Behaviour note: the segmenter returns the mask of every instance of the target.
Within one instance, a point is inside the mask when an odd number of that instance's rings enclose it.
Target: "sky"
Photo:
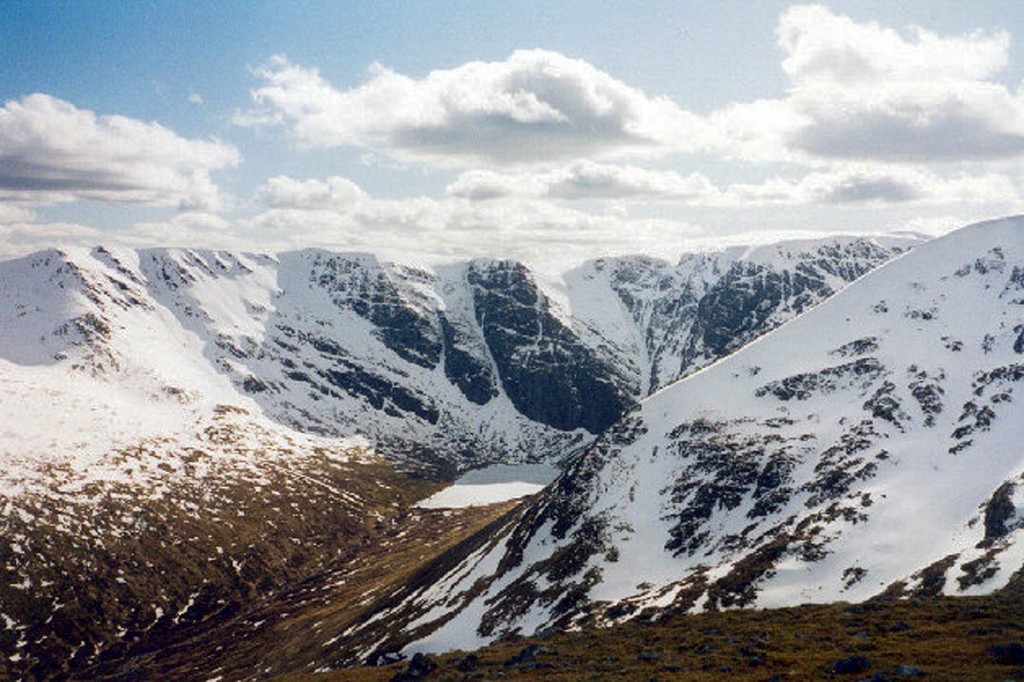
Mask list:
[[[910,230],[934,234],[974,221],[1024,211],[1024,3],[1014,0],[795,3],[758,0],[615,2],[234,2],[5,0],[0,6],[0,255],[11,255],[59,244],[210,247],[265,251],[318,247],[427,260],[496,256],[557,265],[602,255],[640,252],[671,259],[692,248],[842,232],[869,233]]]

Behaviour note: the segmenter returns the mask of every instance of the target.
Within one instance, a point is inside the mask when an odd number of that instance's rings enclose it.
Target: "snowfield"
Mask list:
[[[408,651],[471,648],[498,637],[629,618],[651,608],[678,611],[867,599],[876,595],[979,594],[999,589],[1024,563],[1024,399],[1024,217],[973,225],[921,246],[860,279],[820,305],[679,382],[658,390],[567,464],[563,474],[492,538],[466,547],[464,559],[430,585],[407,588],[377,618],[403,633],[364,652],[407,647]]]
[[[541,464],[520,464],[518,465],[500,465],[474,470],[461,476],[450,486],[417,503],[418,507],[438,509],[476,506],[516,499],[537,493],[557,477],[558,469],[549,465]]]

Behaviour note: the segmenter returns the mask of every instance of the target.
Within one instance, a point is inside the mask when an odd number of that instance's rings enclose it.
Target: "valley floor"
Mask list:
[[[402,513],[390,529],[373,542],[354,549],[330,568],[261,601],[232,619],[206,623],[190,638],[129,661],[119,660],[86,672],[76,679],[136,680],[222,680],[265,679],[289,671],[314,670],[350,654],[340,649],[339,634],[357,622],[375,597],[407,581],[415,571],[458,542],[476,532],[515,506],[519,500],[484,506],[441,510],[412,509]]]
[[[409,661],[380,668],[349,669],[327,674],[290,676],[281,682],[337,682],[351,680],[430,679],[446,680],[525,679],[566,680],[809,680],[816,679],[883,680],[1024,680],[1024,590],[1017,586],[993,596],[977,598],[940,598],[872,602],[861,605],[834,604],[763,610],[741,610],[672,617],[662,621],[559,634],[543,639],[525,639],[494,644],[471,654],[457,652],[429,658],[438,667],[424,676],[395,677],[411,671]]]

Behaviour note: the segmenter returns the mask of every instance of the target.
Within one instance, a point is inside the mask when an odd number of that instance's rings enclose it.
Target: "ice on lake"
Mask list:
[[[450,486],[419,502],[417,506],[424,508],[458,508],[490,504],[518,498],[536,493],[556,478],[559,472],[557,468],[544,464],[519,464],[515,465],[498,465],[470,471],[459,478]]]

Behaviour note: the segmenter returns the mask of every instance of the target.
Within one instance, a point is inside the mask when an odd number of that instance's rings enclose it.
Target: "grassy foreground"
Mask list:
[[[558,634],[544,639],[525,639],[494,644],[471,654],[461,652],[429,657],[438,668],[417,676],[422,668],[405,662],[385,667],[351,669],[318,675],[300,675],[284,678],[289,682],[336,682],[348,680],[439,679],[652,680],[811,680],[816,679],[883,680],[1024,680],[1024,592],[1017,586],[994,596],[880,601],[860,605],[830,604],[767,610],[745,610],[674,616],[655,623],[634,623],[603,629]]]

